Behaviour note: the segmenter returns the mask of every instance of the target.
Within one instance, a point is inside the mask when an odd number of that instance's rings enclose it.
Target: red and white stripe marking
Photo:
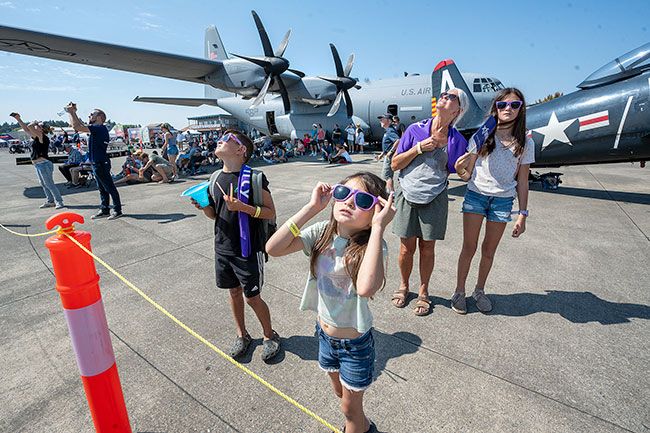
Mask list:
[[[608,110],[603,111],[584,116],[578,118],[579,122],[579,132],[581,132],[589,130],[607,126],[609,125],[609,119]]]

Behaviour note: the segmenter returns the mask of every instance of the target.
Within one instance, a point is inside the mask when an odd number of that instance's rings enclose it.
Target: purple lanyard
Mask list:
[[[239,218],[240,242],[242,257],[247,258],[250,256],[251,250],[251,246],[249,222],[249,216],[247,213],[239,211],[238,214]],[[245,204],[249,204],[249,199],[252,170],[248,165],[243,165],[240,171],[238,183],[238,199]]]

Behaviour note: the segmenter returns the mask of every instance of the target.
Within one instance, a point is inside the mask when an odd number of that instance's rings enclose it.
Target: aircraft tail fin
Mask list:
[[[204,54],[205,58],[209,60],[221,61],[229,59],[219,34],[215,26],[209,26],[205,31]],[[215,99],[232,96],[233,94],[213,87],[209,85],[205,85],[204,90],[204,94],[205,98],[210,98]]]
[[[453,88],[457,88],[463,90],[466,94],[469,102],[467,111],[457,126],[458,129],[475,129],[479,127],[484,120],[484,114],[477,103],[471,91],[454,62],[452,59],[446,59],[437,64],[432,74],[432,116],[435,116],[436,105],[437,99],[441,93]]]

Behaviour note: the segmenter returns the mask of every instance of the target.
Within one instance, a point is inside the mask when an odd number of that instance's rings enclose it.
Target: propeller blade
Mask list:
[[[347,111],[347,114],[348,118],[352,118],[353,114],[353,108],[352,101],[347,90],[344,90],[342,93],[344,94]]]
[[[353,66],[355,57],[354,53],[351,53],[349,57],[344,71],[344,75],[347,77],[349,77],[351,71]]]
[[[274,56],[273,50],[268,36],[262,23],[259,17],[255,11],[251,11],[260,37],[264,52],[265,56],[270,57]]]
[[[259,93],[249,108],[253,108],[259,105],[263,100],[266,95],[272,79],[272,76],[268,76],[268,77]]]
[[[231,53],[232,56],[246,60],[251,62],[261,67],[267,69],[265,68],[269,66],[269,62],[264,60],[253,57],[252,57]]]
[[[277,84],[278,84],[283,101],[284,108],[285,112],[285,115],[289,113],[291,109],[289,95],[285,85],[281,77],[277,75],[276,80]]]
[[[361,90],[362,86],[357,84],[354,86],[354,88],[359,90],[360,88]]]
[[[339,54],[335,46],[331,43],[330,42],[330,46],[334,60],[336,71],[338,77],[344,76],[343,73],[343,69]]]
[[[293,69],[289,69],[287,70],[293,73],[301,78],[303,78],[307,75],[303,72],[298,70]]]
[[[330,110],[327,115],[329,117],[335,115],[338,110],[343,96],[343,92],[338,92],[333,104]]]
[[[288,43],[292,31],[293,30],[289,29],[281,42],[275,52],[275,56],[278,57],[282,57],[287,47]]]

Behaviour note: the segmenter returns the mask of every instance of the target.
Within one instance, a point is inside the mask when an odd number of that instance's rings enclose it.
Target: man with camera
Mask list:
[[[95,109],[89,114],[87,126],[77,116],[77,105],[71,102],[65,107],[65,111],[69,113],[70,123],[76,132],[84,132],[89,134],[88,148],[89,158],[98,187],[100,193],[101,203],[100,211],[90,218],[95,219],[106,217],[110,220],[118,218],[122,216],[122,211],[120,197],[111,175],[110,171],[111,167],[110,159],[107,153],[107,147],[110,139],[108,129],[104,124],[106,120],[106,115],[101,109]],[[109,206],[111,197],[113,201],[113,210],[111,213]]]

